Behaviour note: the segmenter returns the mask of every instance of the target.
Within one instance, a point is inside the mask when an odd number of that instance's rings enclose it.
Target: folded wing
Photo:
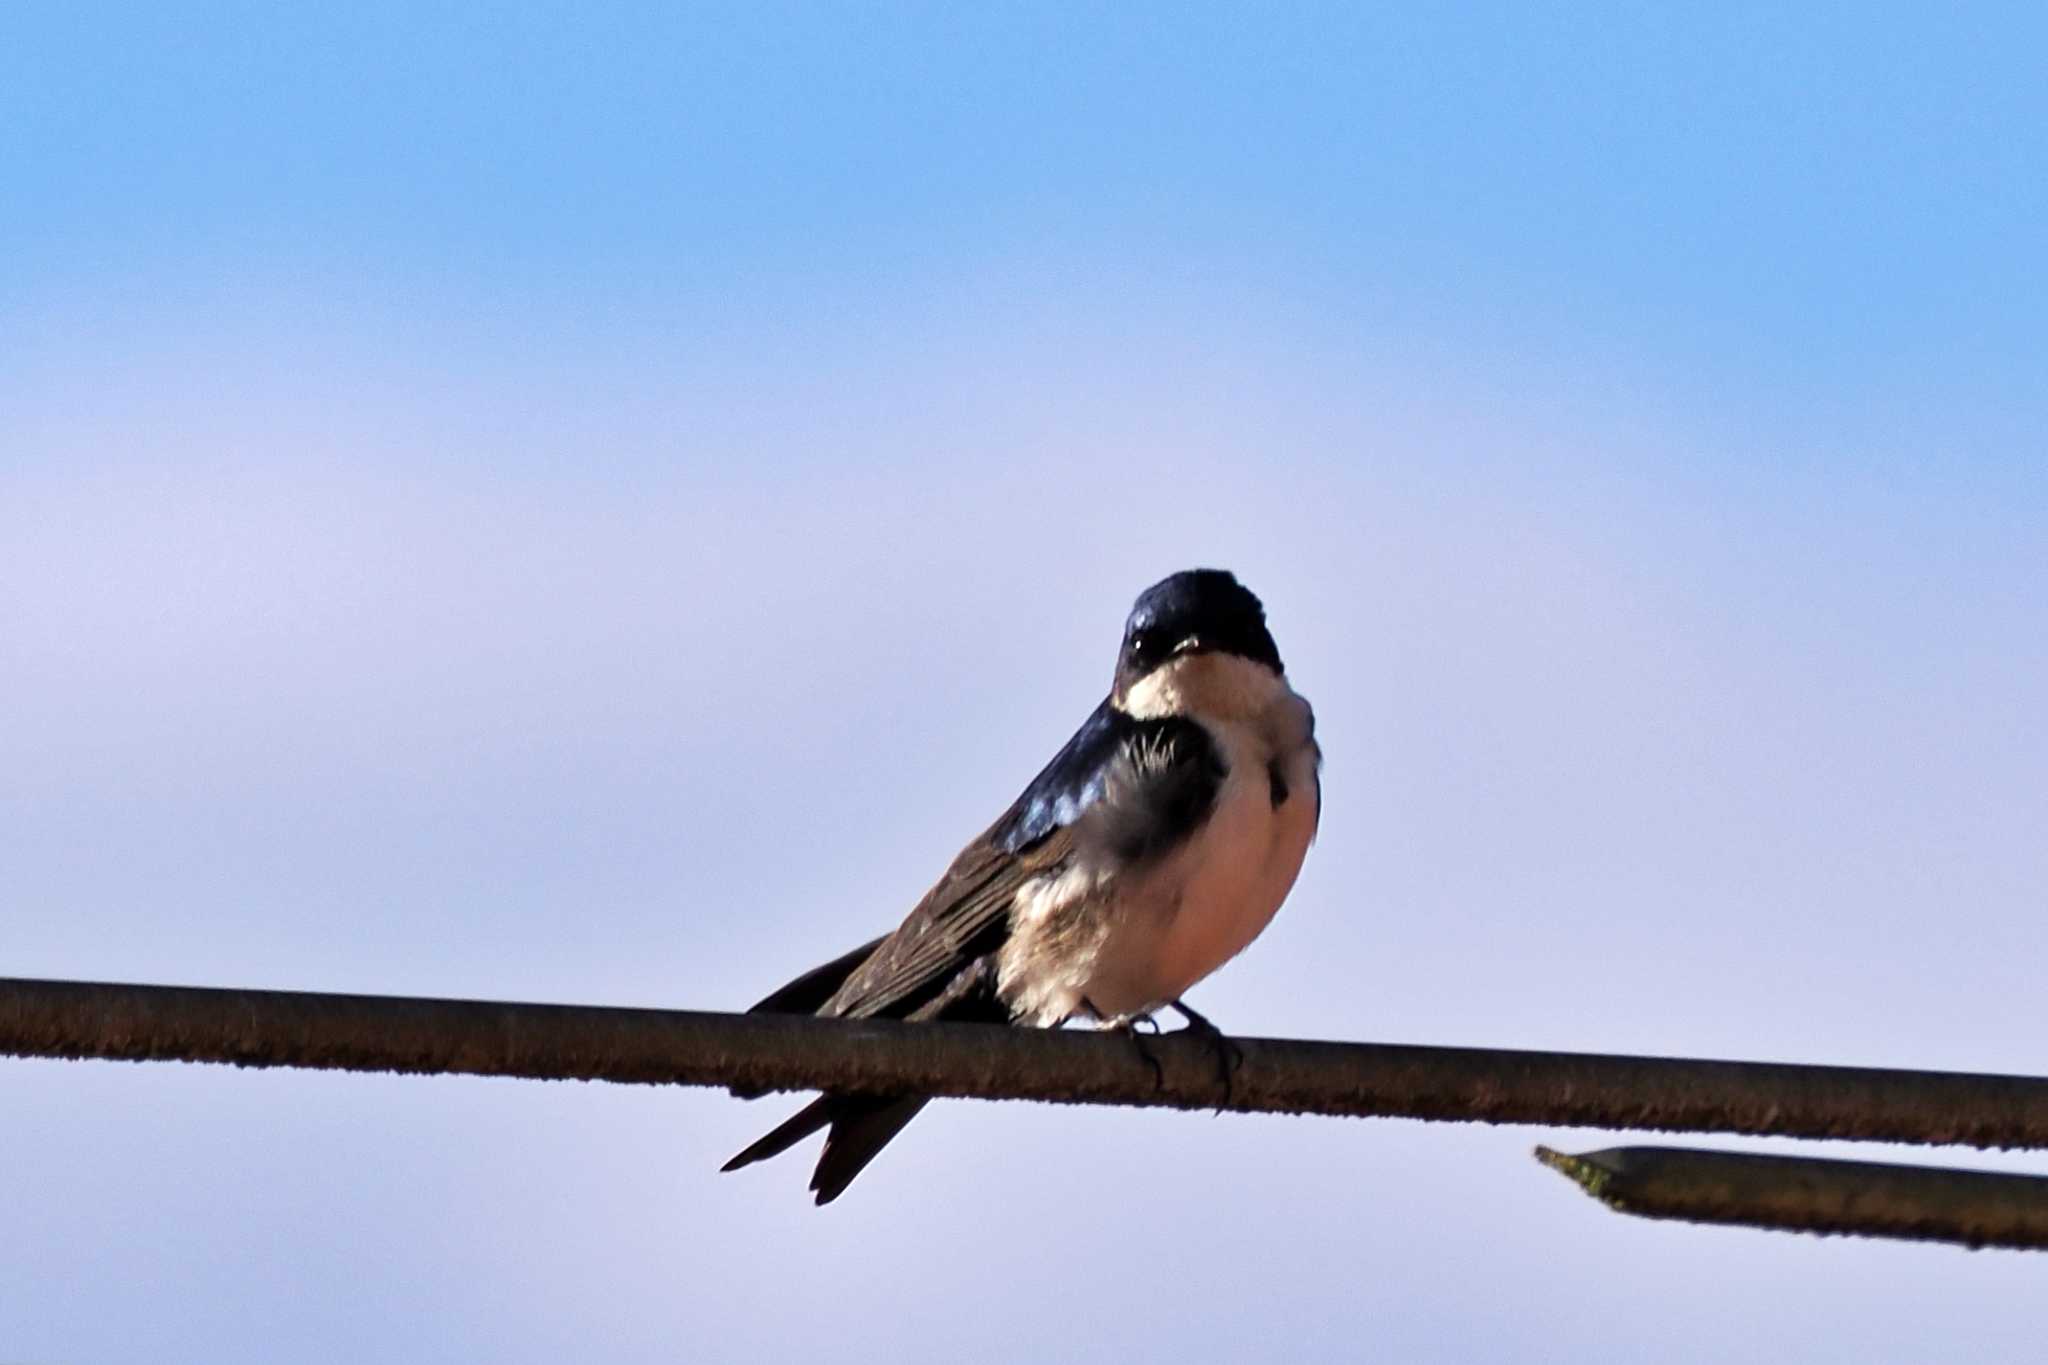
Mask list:
[[[1201,728],[1183,719],[1135,720],[1103,702],[997,822],[963,850],[897,929],[804,974],[756,1004],[750,1012],[815,1014],[827,1017],[1010,1022],[1010,1013],[997,996],[993,963],[1010,933],[1010,910],[1018,891],[1039,877],[1057,875],[1074,853],[1077,831],[1085,817],[1108,821],[1097,831],[1127,857],[1149,857],[1165,850],[1205,814],[1221,775],[1218,757]],[[737,1155],[722,1168],[729,1171],[778,1154],[823,1127],[831,1131],[811,1184],[821,1205],[836,1196],[927,1102],[926,1096],[855,1096],[826,1093]]]

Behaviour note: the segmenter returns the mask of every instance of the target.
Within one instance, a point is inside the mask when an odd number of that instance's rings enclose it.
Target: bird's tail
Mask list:
[[[881,1098],[824,1094],[732,1158],[721,1169],[728,1172],[780,1154],[813,1133],[829,1126],[826,1142],[810,1184],[819,1206],[833,1201],[872,1160],[928,1102],[928,1096],[885,1097]]]

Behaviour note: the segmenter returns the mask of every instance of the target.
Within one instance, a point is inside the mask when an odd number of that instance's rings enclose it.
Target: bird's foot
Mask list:
[[[1194,1033],[1203,1039],[1211,1049],[1217,1061],[1219,1079],[1223,1087],[1226,1105],[1232,1094],[1234,1072],[1243,1065],[1244,1057],[1242,1049],[1208,1018],[1176,998],[1168,1005],[1184,1017],[1187,1025],[1185,1032]]]
[[[1096,1015],[1104,1031],[1121,1033],[1130,1039],[1139,1056],[1151,1067],[1155,1080],[1155,1089],[1164,1087],[1163,1066],[1145,1042],[1146,1034],[1140,1026],[1149,1027],[1151,1036],[1158,1036],[1162,1031],[1157,1021],[1150,1012],[1132,1012],[1114,1015],[1106,1015],[1084,1000],[1083,1006]]]

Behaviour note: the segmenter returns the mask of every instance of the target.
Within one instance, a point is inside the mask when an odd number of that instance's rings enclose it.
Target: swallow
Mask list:
[[[1260,600],[1226,570],[1200,569],[1175,573],[1141,593],[1127,617],[1109,694],[1006,811],[963,850],[896,929],[794,979],[749,1012],[1053,1027],[1085,1019],[1125,1030],[1167,1006],[1219,1041],[1214,1025],[1182,1002],[1186,992],[1240,952],[1267,927],[1292,887],[1320,822],[1320,756],[1310,704],[1290,686]],[[820,1205],[833,1201],[926,1104],[929,1096],[871,1097],[827,1092],[725,1163],[728,1172],[779,1154],[822,1128],[828,1134],[809,1186]]]

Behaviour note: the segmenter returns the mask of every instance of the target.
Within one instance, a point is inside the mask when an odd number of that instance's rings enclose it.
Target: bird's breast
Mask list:
[[[1246,948],[1272,920],[1295,881],[1317,826],[1319,801],[1318,754],[1305,722],[1306,705],[1290,693],[1286,699],[1301,708],[1304,724],[1244,723],[1207,724],[1228,768],[1208,818],[1181,847],[1119,889],[1117,912],[1082,991],[1099,1013],[1118,1014],[1148,1010],[1175,999]]]

